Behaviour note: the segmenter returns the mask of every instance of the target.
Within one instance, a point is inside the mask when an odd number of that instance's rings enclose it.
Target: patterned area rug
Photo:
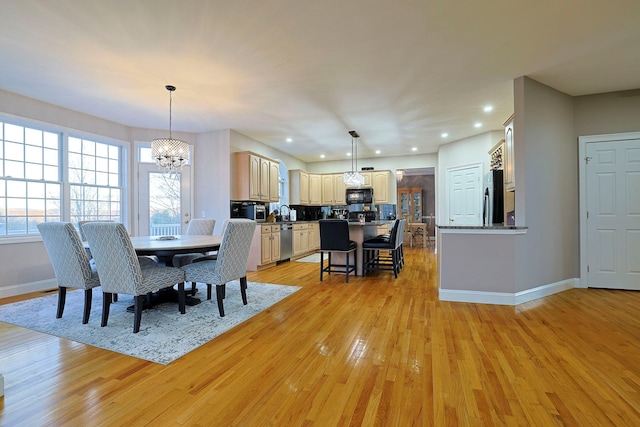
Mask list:
[[[133,302],[130,296],[120,295],[119,301],[112,304],[107,327],[101,327],[102,294],[100,288],[94,289],[91,316],[88,324],[82,325],[83,291],[75,290],[67,292],[64,316],[56,320],[57,292],[47,296],[0,306],[0,321],[150,361],[166,365],[280,301],[300,289],[301,287],[249,282],[247,292],[248,306],[242,304],[238,280],[227,284],[225,304],[225,317],[219,318],[214,288],[212,300],[206,300],[206,286],[199,283],[197,297],[203,300],[196,306],[186,306],[186,315],[180,315],[177,303],[166,303],[158,305],[152,309],[143,311],[140,332],[133,334],[133,314],[126,310]]]

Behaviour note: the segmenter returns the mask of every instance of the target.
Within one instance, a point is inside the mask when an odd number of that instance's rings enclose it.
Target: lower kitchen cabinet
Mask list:
[[[316,221],[308,224],[309,242],[309,250],[312,251],[318,250],[320,247],[319,224]]]
[[[280,225],[261,225],[261,264],[267,264],[279,261],[280,259]]]
[[[309,251],[309,223],[304,223],[302,224],[293,224],[293,255],[295,256],[303,254]]]
[[[251,247],[247,264],[247,271],[257,271],[262,269],[271,267],[276,265],[276,262],[280,260],[280,225],[265,224],[257,226],[254,232]]]

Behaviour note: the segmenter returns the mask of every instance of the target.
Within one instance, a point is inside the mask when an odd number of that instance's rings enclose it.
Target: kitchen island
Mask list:
[[[364,259],[364,252],[361,244],[367,239],[378,236],[378,227],[388,225],[394,222],[391,220],[378,220],[369,222],[349,221],[349,239],[357,243],[356,257],[357,263],[356,275],[360,276],[364,275],[363,263]],[[345,256],[337,253],[332,256],[336,257],[337,262],[345,263]]]

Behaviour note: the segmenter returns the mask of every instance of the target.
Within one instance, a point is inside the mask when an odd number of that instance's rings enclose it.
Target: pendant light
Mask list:
[[[169,137],[154,139],[151,143],[152,156],[155,160],[157,165],[164,169],[165,172],[172,173],[179,171],[183,166],[189,162],[190,153],[189,146],[185,141],[172,138],[172,92],[176,90],[176,86],[168,85],[164,87],[169,91],[170,98],[169,107]]]
[[[343,180],[346,186],[357,187],[364,185],[365,181],[364,176],[357,171],[357,139],[359,138],[359,134],[354,130],[348,132],[352,138],[351,145],[352,143],[352,165],[351,172],[345,172],[343,176]],[[355,168],[354,165],[354,160],[355,162]]]

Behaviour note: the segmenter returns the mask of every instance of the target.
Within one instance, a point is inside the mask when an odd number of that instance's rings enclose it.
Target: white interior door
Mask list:
[[[155,164],[139,163],[138,186],[138,235],[174,235],[185,234],[187,225],[191,218],[191,188],[190,181],[191,173],[190,166],[184,166],[180,172],[171,174],[163,173]]]
[[[617,141],[586,143],[586,193],[587,213],[586,217],[587,237],[587,287],[640,290],[640,139]]]
[[[482,225],[482,183],[481,176],[483,167],[479,164],[458,168],[452,168],[447,171],[448,205],[448,224],[454,226],[471,226]]]

